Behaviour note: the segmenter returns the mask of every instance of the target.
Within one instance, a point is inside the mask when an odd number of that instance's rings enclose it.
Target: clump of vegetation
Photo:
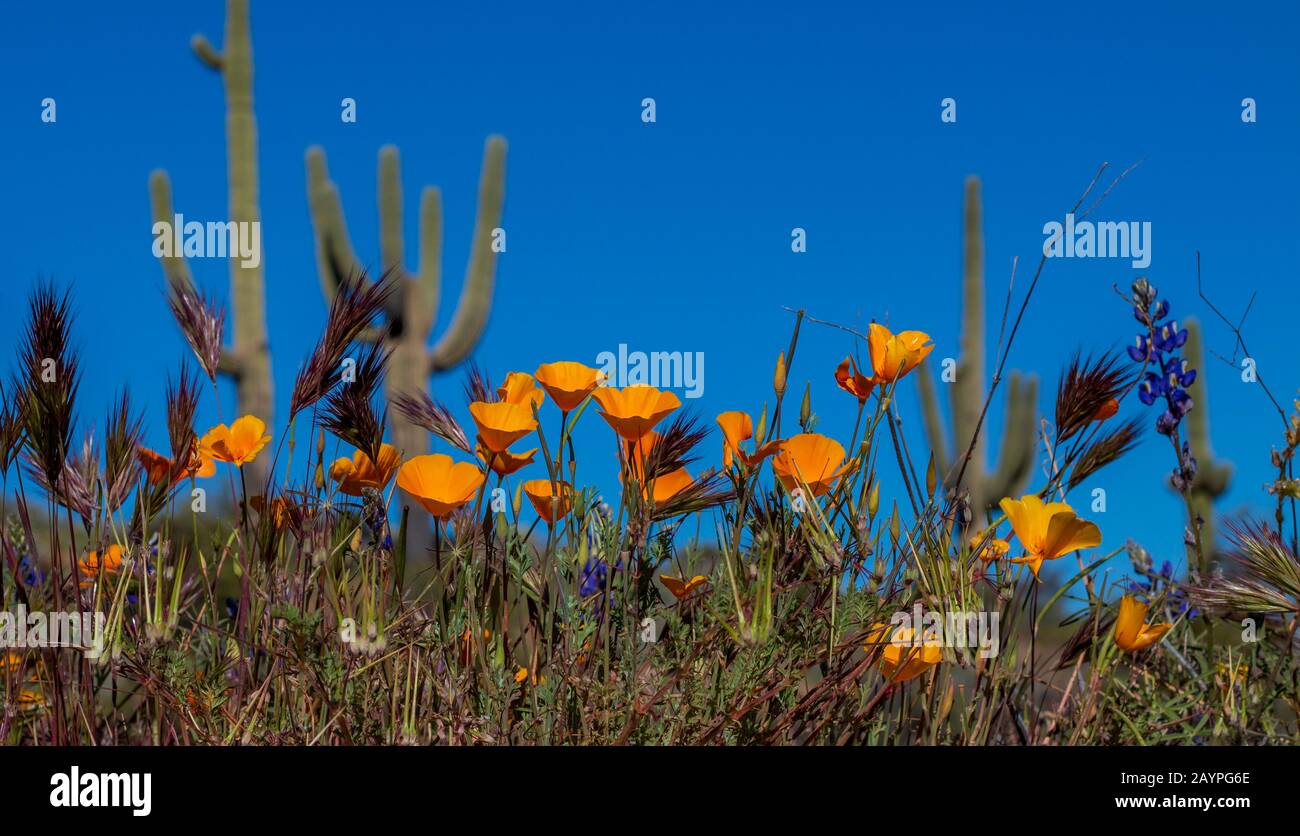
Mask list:
[[[383,396],[390,347],[368,333],[384,317],[398,278],[341,281],[320,340],[294,383],[289,422],[274,429],[252,413],[204,430],[193,425],[204,382],[185,365],[166,386],[168,451],[142,448],[142,422],[125,391],[110,408],[100,433],[76,439],[78,374],[70,299],[44,284],[33,291],[15,369],[0,399],[0,470],[3,480],[0,592],[5,611],[103,613],[102,651],[28,646],[5,633],[0,740],[21,744],[667,744],[940,743],[1071,744],[1296,742],[1299,686],[1294,643],[1300,583],[1290,467],[1300,436],[1300,411],[1289,419],[1278,465],[1276,525],[1238,524],[1227,551],[1210,560],[1192,445],[1182,437],[1200,385],[1169,304],[1143,279],[1126,296],[1142,329],[1127,352],[1076,358],[1058,379],[1054,412],[1034,437],[1046,474],[1023,495],[1002,497],[985,511],[961,486],[971,450],[954,450],[946,467],[916,457],[901,430],[898,389],[934,348],[927,333],[872,323],[848,358],[797,357],[857,401],[858,417],[848,442],[817,433],[809,393],[797,407],[786,392],[805,315],[776,359],[772,392],[707,421],[685,412],[674,394],[647,386],[615,388],[585,364],[544,358],[532,373],[512,371],[496,386],[477,368],[468,372],[464,410],[417,392]],[[1158,566],[1138,543],[1100,554],[1101,530],[1072,507],[1071,491],[1127,454],[1149,426],[1171,446],[1173,486],[1187,499],[1187,576]],[[214,380],[224,311],[182,287],[176,317],[207,376]],[[441,452],[412,454],[391,443],[390,409],[434,439]],[[609,448],[580,451],[571,436],[581,420],[608,424]],[[621,490],[603,496],[582,479],[617,455]],[[407,547],[425,512],[434,522],[428,556]],[[1068,565],[1066,582],[1046,588],[1046,564]],[[1102,564],[1125,550],[1132,568],[1108,572]],[[305,455],[290,443],[295,426],[313,441]]]

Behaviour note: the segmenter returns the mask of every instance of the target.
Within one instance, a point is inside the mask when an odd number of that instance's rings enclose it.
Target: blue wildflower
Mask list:
[[[1196,380],[1197,371],[1178,353],[1188,339],[1188,329],[1181,328],[1176,320],[1168,319],[1170,308],[1169,301],[1157,298],[1157,290],[1144,278],[1139,278],[1132,286],[1133,316],[1147,328],[1147,332],[1136,335],[1133,345],[1128,346],[1128,354],[1134,362],[1155,366],[1160,371],[1147,371],[1138,387],[1138,399],[1148,407],[1163,399],[1166,408],[1156,421],[1156,430],[1162,434],[1173,435],[1194,404],[1186,389]]]

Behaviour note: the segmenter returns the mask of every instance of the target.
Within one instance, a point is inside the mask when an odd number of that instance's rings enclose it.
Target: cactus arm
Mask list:
[[[170,225],[173,221],[174,213],[170,180],[165,171],[158,169],[150,173],[149,184],[152,217],[155,223],[164,222]],[[160,258],[165,278],[169,286],[193,287],[193,280],[187,261],[182,253],[176,253]]]
[[[492,250],[492,233],[500,224],[504,194],[506,144],[503,138],[494,135],[486,143],[479,188],[477,214],[467,274],[458,305],[449,328],[428,355],[430,371],[439,371],[455,366],[465,359],[483,332],[490,310],[495,278],[496,253]]]
[[[170,224],[174,218],[174,212],[170,180],[165,171],[160,169],[152,172],[149,181],[152,216],[155,222],[164,221]],[[165,279],[169,286],[194,288],[193,278],[186,259],[182,253],[160,258]],[[229,345],[223,345],[218,364],[218,371],[237,379],[241,373],[241,364],[239,358]]]
[[[408,319],[419,332],[422,341],[428,339],[437,316],[440,299],[442,232],[443,227],[441,197],[440,189],[430,186],[422,190],[420,212],[420,257],[418,281],[412,288],[412,310],[408,312]]]
[[[963,269],[961,354],[951,392],[955,455],[964,455],[975,439],[974,449],[967,467],[967,473],[981,474],[986,466],[986,445],[984,433],[975,438],[979,426],[985,397],[984,384],[984,290],[982,216],[979,179],[969,176],[965,181],[963,207]]]
[[[220,53],[203,34],[195,34],[191,40],[191,48],[197,58],[208,68],[220,72],[223,67],[223,59]]]
[[[351,274],[359,274],[363,272],[353,249],[337,188],[330,179],[324,152],[319,146],[312,146],[306,153],[307,183],[309,209],[316,236],[318,267],[323,292],[327,300],[332,299],[342,279]]]
[[[402,191],[400,179],[400,160],[398,150],[393,145],[387,145],[380,149],[378,165],[378,202],[379,208],[381,269],[386,272],[393,269],[404,270],[404,240],[402,230]]]
[[[404,239],[402,227],[402,192],[400,176],[400,158],[397,148],[391,144],[380,148],[378,160],[378,190],[377,199],[379,208],[381,268],[384,275],[394,274],[400,281],[401,292],[392,295],[387,306],[387,314],[394,330],[400,334],[408,325],[410,301],[406,298],[411,290],[411,283],[405,269],[404,250]]]
[[[947,444],[944,433],[943,421],[933,380],[928,361],[924,361],[916,371],[915,375],[922,412],[923,423],[926,435],[935,458],[938,473],[947,476],[952,464],[947,449]]]

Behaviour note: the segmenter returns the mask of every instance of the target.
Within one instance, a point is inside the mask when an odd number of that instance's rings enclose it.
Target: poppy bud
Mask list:
[[[800,415],[800,425],[806,432],[808,428],[808,424],[811,414],[811,407],[810,403],[811,397],[811,382],[807,382],[801,406]]]
[[[787,370],[783,351],[778,356],[773,380],[774,390],[778,401],[783,397],[786,387]]]
[[[868,498],[868,515],[873,518],[878,512],[880,497],[879,483],[873,480],[872,486]]]

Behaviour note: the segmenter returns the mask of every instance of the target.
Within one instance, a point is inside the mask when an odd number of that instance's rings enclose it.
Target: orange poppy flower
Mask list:
[[[895,334],[879,323],[871,323],[869,327],[868,342],[876,383],[886,383],[899,379],[919,365],[930,353],[934,347],[929,335],[920,331],[905,331]]]
[[[558,482],[559,495],[555,496],[552,491],[552,483],[546,479],[525,481],[522,488],[536,511],[547,523],[552,525],[567,515],[571,511],[573,493],[571,485],[563,481]]]
[[[475,402],[470,404],[469,408],[483,444],[489,451],[497,453],[505,451],[511,444],[535,430],[538,422],[531,411],[531,407],[504,402],[489,403],[485,402]]]
[[[381,444],[378,463],[372,462],[368,454],[360,450],[355,451],[350,459],[341,457],[335,460],[329,470],[330,478],[339,483],[338,488],[342,493],[353,496],[361,496],[365,488],[381,491],[388,485],[401,463],[401,456],[399,450],[391,444]]]
[[[1149,624],[1145,621],[1149,606],[1126,594],[1121,600],[1120,608],[1115,627],[1115,643],[1127,652],[1135,652],[1145,649],[1159,640],[1173,627],[1169,623]]]
[[[831,490],[837,480],[849,470],[844,464],[845,450],[837,441],[823,435],[814,433],[802,433],[780,442],[779,451],[773,460],[773,470],[786,489],[791,492],[800,487],[800,480],[807,484],[815,496],[820,496]]]
[[[535,372],[536,379],[563,412],[571,412],[600,385],[604,378],[603,373],[580,363],[569,361],[541,364]]]
[[[1117,414],[1119,407],[1119,403],[1117,398],[1110,398],[1098,408],[1092,417],[1092,420],[1102,422]]]
[[[875,385],[875,380],[870,376],[861,374],[856,366],[856,362],[852,356],[846,356],[835,370],[835,377],[838,387],[855,396],[861,403],[866,401]]]
[[[526,373],[518,372],[509,372],[505,381],[497,390],[499,398],[504,402],[523,406],[532,412],[535,408],[539,409],[545,399],[545,392],[537,387],[536,382],[532,376]]]
[[[520,667],[514,676],[514,681],[520,684],[524,684],[529,681],[530,676],[528,668],[524,667]],[[545,683],[545,677],[537,674],[533,673],[531,677],[531,685],[536,686]]]
[[[474,465],[466,462],[454,462],[451,457],[443,454],[428,454],[414,457],[405,462],[397,472],[396,484],[430,513],[439,519],[443,519],[471,499],[486,479],[485,473]]]
[[[492,454],[481,442],[476,451],[479,458],[486,463],[490,463],[490,468],[500,477],[511,475],[534,461],[537,447],[519,454],[514,454],[507,450]]]
[[[863,648],[869,651],[877,647],[882,647],[879,663],[880,670],[885,677],[896,684],[918,677],[942,661],[942,652],[937,642],[915,642],[915,630],[911,627],[900,625],[890,634],[888,625],[876,623]]]
[[[48,702],[39,683],[23,685],[16,696],[16,705],[18,710],[26,712],[38,710],[47,706]]]
[[[733,458],[739,458],[746,468],[756,467],[767,457],[777,451],[780,442],[774,438],[751,454],[744,451],[741,442],[751,439],[753,435],[752,420],[747,413],[739,411],[729,411],[719,414],[716,420],[723,433],[723,458],[724,468],[731,468]]]
[[[271,435],[267,433],[265,422],[253,415],[244,415],[228,427],[224,424],[218,424],[202,437],[200,444],[201,449],[209,450],[213,459],[233,464],[240,468],[245,463],[252,461],[271,439]]]
[[[619,390],[611,387],[597,389],[593,395],[602,408],[601,415],[620,436],[629,439],[638,439],[651,429],[666,416],[681,405],[678,397],[671,392],[665,392],[647,385],[632,385]]]
[[[692,485],[694,481],[684,466],[659,476],[654,479],[651,486],[653,493],[653,502],[657,505],[665,503],[684,490]],[[643,486],[643,496],[648,492]]]
[[[1026,554],[1014,561],[1028,563],[1036,578],[1043,561],[1057,559],[1074,550],[1098,546],[1101,541],[1101,534],[1096,524],[1079,519],[1072,508],[1067,503],[1045,503],[1032,493],[1017,500],[1005,497],[999,505],[1011,523],[1016,535],[1024,546]]]
[[[102,558],[97,551],[90,551],[78,561],[79,570],[85,579],[81,582],[81,586],[89,586],[92,581],[102,574],[115,574],[121,570],[123,560],[121,546],[112,543],[106,550]]]
[[[172,477],[175,470],[174,460],[148,448],[142,447],[137,448],[137,457],[150,483],[157,485],[166,484],[170,478],[172,484],[177,484],[187,478],[206,478],[215,474],[215,464],[208,451],[197,444],[193,447],[194,452],[190,458],[189,467]]]
[[[971,536],[969,543],[972,550],[978,550],[977,555],[980,559],[988,562],[1006,555],[1010,549],[1009,540],[993,537],[985,541],[985,532],[981,531]]]
[[[688,580],[667,575],[661,575],[660,580],[673,596],[679,600],[686,598],[691,595],[694,591],[707,585],[709,580],[706,576],[696,575]]]
[[[11,650],[0,653],[0,675],[10,669],[17,671],[21,667],[23,659],[23,655]]]

